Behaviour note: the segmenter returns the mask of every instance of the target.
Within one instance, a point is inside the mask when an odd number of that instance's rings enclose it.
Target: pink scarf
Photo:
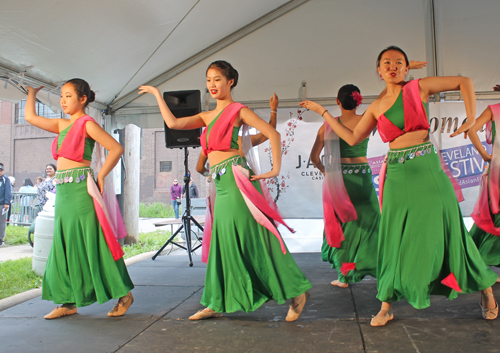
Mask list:
[[[494,142],[491,136],[492,125],[491,121],[487,123],[486,135],[488,143],[493,143],[491,164],[486,172],[482,175],[479,196],[471,216],[474,220],[476,225],[484,231],[493,235],[500,236],[500,228],[495,226],[490,213],[496,214],[500,213],[499,204],[500,155],[500,135],[497,130]],[[489,106],[492,111],[495,127],[500,126],[500,103]]]
[[[246,204],[257,223],[263,226],[276,236],[280,243],[283,254],[286,254],[286,247],[282,238],[275,224],[277,222],[281,223],[292,232],[295,232],[284,221],[278,211],[276,204],[274,203],[265,183],[261,180],[259,180],[262,191],[262,194],[257,191],[249,179],[249,171],[241,166],[235,166],[231,164],[236,183]],[[209,186],[209,196],[207,199],[207,208],[206,213],[202,247],[202,262],[207,263],[208,259],[212,232],[214,206],[216,195],[214,181],[212,180]],[[260,174],[260,169],[251,142],[248,125],[243,125],[242,149],[250,166],[255,173]]]
[[[341,165],[340,148],[339,137],[325,120],[324,127],[324,156],[325,176],[323,184],[323,205],[324,219],[325,235],[328,245],[332,247],[339,248],[344,238],[345,240],[341,222],[345,223],[357,219],[356,211],[350,199],[344,184]]]

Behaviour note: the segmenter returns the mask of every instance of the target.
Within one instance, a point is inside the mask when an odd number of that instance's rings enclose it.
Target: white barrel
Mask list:
[[[49,200],[43,209],[38,215],[36,219],[34,235],[34,244],[32,262],[32,268],[38,275],[43,276],[48,257],[53,240],[54,226],[54,206],[53,208],[54,201],[49,199]]]

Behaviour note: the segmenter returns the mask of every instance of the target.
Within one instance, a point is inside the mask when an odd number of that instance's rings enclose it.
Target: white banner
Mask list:
[[[277,128],[281,135],[282,145],[282,165],[280,175],[276,178],[267,180],[268,186],[284,218],[323,218],[321,194],[323,177],[321,173],[310,161],[309,155],[319,129],[324,120],[317,114],[303,109],[280,108],[277,113],[281,122],[285,115],[288,120],[278,123]],[[461,135],[450,139],[449,135],[461,125],[465,119],[465,110],[462,102],[440,102],[438,103],[429,103],[430,130],[434,135],[435,140],[441,142],[441,152],[452,173],[462,188],[465,200],[460,204],[463,216],[469,216],[472,211],[478,194],[479,180],[485,165],[477,150],[472,145],[469,139],[465,139]],[[372,170],[372,175],[375,188],[378,194],[378,176],[381,164],[388,150],[388,144],[383,143],[378,133],[374,132],[370,137],[368,148],[368,157]],[[264,142],[259,148],[260,163],[264,172],[271,169],[271,154],[269,142]],[[498,103],[495,101],[477,101],[478,116],[488,105]],[[270,109],[258,109],[255,113],[264,118],[270,115]],[[338,106],[326,107],[334,117],[340,114]],[[492,148],[485,143],[484,132],[480,132],[479,137],[490,154]],[[361,105],[357,112],[363,112],[368,105]]]

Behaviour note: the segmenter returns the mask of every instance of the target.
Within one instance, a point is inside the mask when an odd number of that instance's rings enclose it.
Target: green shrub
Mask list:
[[[167,204],[160,202],[156,202],[152,203],[139,203],[139,217],[144,218],[174,218],[175,214],[174,210],[171,204]]]

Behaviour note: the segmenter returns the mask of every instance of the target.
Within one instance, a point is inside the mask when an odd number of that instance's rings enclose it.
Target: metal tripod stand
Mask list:
[[[190,199],[189,190],[190,175],[188,165],[188,152],[187,147],[184,147],[185,160],[184,161],[185,171],[184,182],[184,186],[186,194],[186,207],[181,218],[182,222],[181,226],[179,227],[155,254],[152,258],[152,260],[155,260],[157,256],[161,254],[165,247],[170,243],[182,249],[187,250],[188,254],[189,262],[189,266],[192,267],[193,265],[192,257],[192,253],[202,246],[201,240],[198,236],[197,233],[193,233],[198,241],[200,242],[196,247],[192,248],[191,239],[191,222],[201,230],[203,231],[203,227],[197,222],[191,214],[191,203]],[[181,232],[184,228],[185,232],[186,240],[186,247],[178,243],[173,241],[177,234]]]

